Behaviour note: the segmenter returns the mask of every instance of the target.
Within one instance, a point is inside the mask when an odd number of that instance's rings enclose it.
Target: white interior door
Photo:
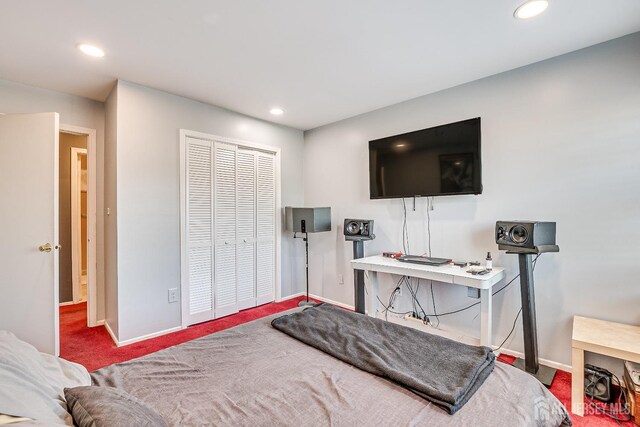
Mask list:
[[[257,187],[257,239],[256,274],[257,280],[256,289],[257,305],[272,302],[275,298],[276,248],[276,218],[275,214],[276,204],[276,179],[275,156],[269,153],[257,152],[256,173]]]
[[[237,223],[236,228],[236,257],[238,311],[256,306],[256,195],[256,152],[238,147],[237,153],[236,170]]]
[[[183,256],[186,260],[182,275],[183,284],[182,301],[183,324],[191,325],[213,319],[214,302],[213,297],[213,238],[213,143],[209,141],[192,138],[186,138],[183,154],[184,199],[185,210],[183,220]]]
[[[215,231],[214,263],[215,267],[214,276],[214,314],[216,318],[222,317],[238,311],[237,299],[236,248],[236,218],[237,214],[236,195],[236,158],[237,146],[215,142],[214,179],[214,205],[215,213],[214,217]]]
[[[11,331],[21,339],[30,343],[43,352],[59,355],[58,262],[57,240],[58,236],[58,155],[59,117],[57,113],[42,113],[38,114],[0,115],[0,234],[1,238],[0,253],[0,329]]]

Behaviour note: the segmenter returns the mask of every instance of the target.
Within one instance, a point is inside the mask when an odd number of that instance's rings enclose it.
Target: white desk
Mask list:
[[[504,268],[493,268],[491,272],[485,275],[473,275],[465,271],[469,269],[447,266],[432,266],[403,262],[379,255],[351,260],[352,266],[355,270],[367,271],[371,285],[368,301],[369,315],[375,317],[377,312],[378,284],[377,273],[384,273],[436,281],[479,289],[481,306],[481,325],[480,344],[491,347],[492,331],[492,288],[505,277]]]

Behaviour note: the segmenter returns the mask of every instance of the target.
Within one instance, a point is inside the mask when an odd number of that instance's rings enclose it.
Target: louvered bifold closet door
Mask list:
[[[238,147],[236,167],[237,182],[236,187],[237,196],[236,259],[237,285],[238,309],[241,310],[256,306],[256,152]]]
[[[187,299],[183,306],[187,311],[186,321],[190,325],[213,319],[213,202],[212,198],[213,190],[213,144],[209,141],[187,138],[185,147],[186,203],[185,217],[186,253],[187,262],[186,271],[187,294],[182,297]]]
[[[257,242],[256,271],[257,283],[256,288],[258,305],[273,301],[275,297],[275,249],[276,218],[275,211],[276,196],[275,155],[256,151],[257,205],[256,209],[257,219]]]
[[[237,213],[236,204],[236,146],[215,142],[215,168],[214,172],[215,180],[215,216],[214,220],[215,228],[215,277],[214,281],[215,301],[214,313],[216,318],[228,315],[238,311],[237,299],[236,274],[236,217]]]

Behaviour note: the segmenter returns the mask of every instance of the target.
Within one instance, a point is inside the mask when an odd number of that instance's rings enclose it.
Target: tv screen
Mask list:
[[[369,142],[370,192],[370,199],[447,195],[476,194],[482,193],[481,172],[481,155],[480,150],[481,134],[480,117],[407,133],[375,140]]]

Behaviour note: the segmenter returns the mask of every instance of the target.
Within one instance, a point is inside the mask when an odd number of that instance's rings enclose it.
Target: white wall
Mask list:
[[[305,132],[305,201],[308,206],[332,206],[334,226],[347,217],[375,219],[377,239],[366,244],[367,255],[401,248],[402,200],[368,200],[368,140],[474,117],[482,116],[483,195],[436,198],[431,218],[433,255],[463,260],[483,260],[488,250],[494,255],[494,264],[507,267],[509,279],[517,273],[517,257],[497,252],[492,231],[497,219],[529,219],[558,221],[557,239],[562,252],[542,256],[535,272],[540,356],[569,365],[572,315],[583,315],[629,323],[640,324],[640,289],[637,278],[640,243],[640,32],[616,40]],[[342,239],[342,227],[334,227],[333,231],[312,236],[311,291],[340,302],[353,304],[352,273],[348,262],[352,247]],[[508,333],[520,305],[518,282],[494,299],[494,343],[499,344]],[[418,200],[418,209],[413,213],[411,200],[407,200],[411,253],[424,253],[426,244],[425,199]],[[439,312],[461,308],[474,301],[466,297],[466,289],[453,289],[443,284],[433,286]],[[440,319],[444,324],[474,331],[478,322],[478,307],[460,315]],[[521,327],[506,347],[522,352]],[[381,284],[383,301],[387,299],[393,285],[387,280]],[[426,283],[420,298],[425,309],[429,302]],[[337,285],[337,274],[345,275],[345,285]],[[401,304],[409,308],[406,289]]]
[[[279,147],[282,151],[282,205],[301,205],[303,201],[302,161],[304,144],[302,131],[262,121],[223,109],[131,83],[119,81],[117,91],[117,255],[118,340],[124,341],[180,326],[180,303],[168,303],[168,288],[180,288],[179,169],[179,128],[187,129]],[[295,262],[293,255],[302,252],[293,247],[292,239],[282,235],[282,294],[285,296],[302,290],[301,264]]]
[[[102,243],[104,239],[103,231],[104,225],[103,206],[103,199],[99,196],[103,193],[104,181],[103,157],[104,153],[104,107],[102,103],[71,95],[42,89],[2,80],[0,80],[0,112],[9,113],[59,112],[60,116],[60,123],[96,129],[97,139],[97,230],[97,320],[103,319],[105,314],[104,307],[104,248]]]

